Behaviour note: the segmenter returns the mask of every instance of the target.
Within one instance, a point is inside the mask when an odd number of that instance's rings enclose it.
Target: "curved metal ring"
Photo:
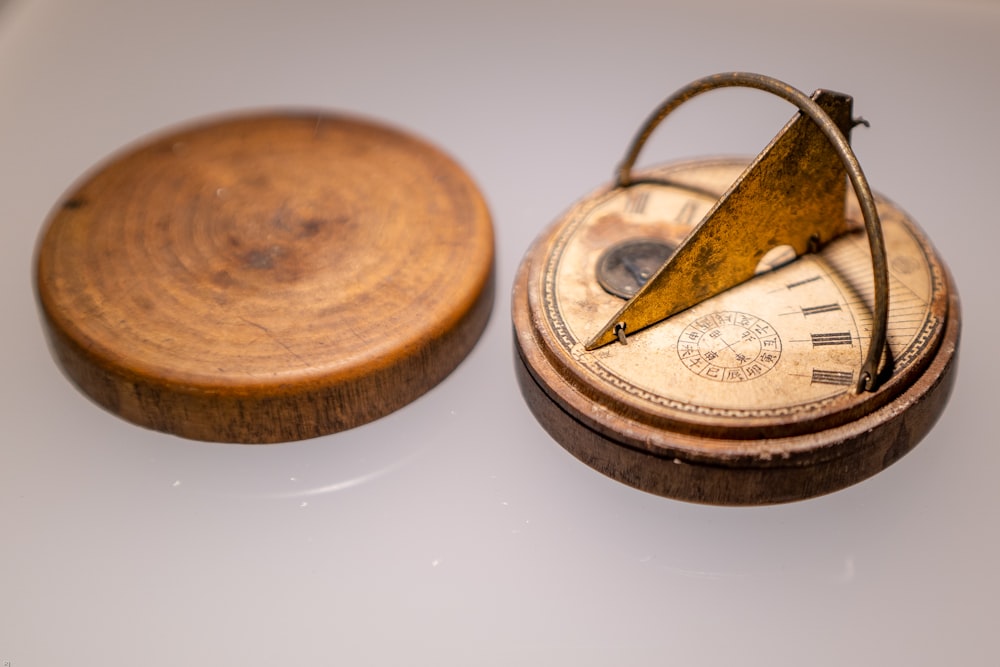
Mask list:
[[[808,96],[788,84],[769,76],[742,72],[731,72],[708,76],[697,80],[680,89],[664,101],[646,121],[632,142],[624,160],[617,169],[616,187],[628,187],[632,182],[631,171],[642,148],[652,133],[665,117],[685,102],[705,92],[724,87],[749,87],[769,92],[793,104],[818,125],[841,159],[861,207],[872,257],[875,289],[875,298],[871,344],[862,366],[856,391],[873,391],[877,388],[878,368],[886,343],[889,292],[886,253],[881,227],[873,195],[858,161],[846,138],[829,116]]]

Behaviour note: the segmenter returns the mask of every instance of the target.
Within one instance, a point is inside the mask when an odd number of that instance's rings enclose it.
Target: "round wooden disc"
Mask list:
[[[53,214],[40,241],[37,259],[37,292],[54,354],[71,380],[100,405],[136,424],[194,439],[255,443],[304,439],[349,428],[385,415],[416,398],[444,378],[472,348],[486,324],[492,304],[493,238],[489,214],[477,187],[460,167],[433,147],[393,129],[350,117],[300,114],[251,116],[202,124],[145,143],[114,159],[75,188]]]

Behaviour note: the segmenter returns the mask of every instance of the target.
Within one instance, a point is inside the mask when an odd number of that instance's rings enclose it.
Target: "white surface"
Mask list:
[[[496,3],[374,3],[76,0],[11,0],[0,8],[0,310],[3,314],[0,470],[0,660],[3,665],[374,664],[996,665],[996,598],[1000,595],[997,468],[998,321],[996,179],[1000,5],[988,2],[718,2]],[[812,501],[759,509],[711,508],[660,499],[617,484],[578,463],[541,431],[514,383],[508,300],[514,269],[534,236],[575,199],[607,179],[641,120],[665,95],[698,76],[731,68],[769,73],[808,91],[820,86],[851,93],[873,128],[856,130],[854,144],[870,181],[920,220],[953,270],[964,301],[962,368],[949,408],[927,439],[895,466],[861,485]],[[492,206],[498,243],[498,301],[485,336],[465,363],[429,395],[377,423],[314,441],[257,448],[191,442],[134,427],[93,406],[61,376],[45,348],[32,294],[31,261],[36,236],[51,206],[83,171],[136,137],[206,113],[274,105],[358,111],[412,130],[452,152],[478,180]],[[665,125],[644,157],[647,162],[710,153],[754,153],[794,111],[756,91],[721,91],[691,103]]]

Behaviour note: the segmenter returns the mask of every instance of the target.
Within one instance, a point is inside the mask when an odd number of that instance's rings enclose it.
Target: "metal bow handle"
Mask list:
[[[763,90],[782,98],[798,107],[823,133],[845,169],[860,204],[872,257],[875,292],[871,345],[863,362],[856,391],[874,391],[877,387],[878,369],[886,344],[889,290],[887,263],[881,227],[872,192],[845,135],[826,111],[813,99],[789,85],[771,77],[750,73],[733,72],[710,76],[694,81],[672,95],[649,117],[633,140],[616,176],[616,187],[625,188],[633,184],[632,169],[640,151],[651,134],[667,115],[685,102],[705,92],[724,87],[747,87]],[[651,284],[664,273],[685,247],[683,243],[669,262],[633,297],[587,346],[591,349],[623,337],[627,312],[642,310],[635,305],[646,293],[657,289]],[[637,326],[629,326],[629,333],[654,323],[646,313],[645,319],[639,318]],[[685,244],[702,228],[719,206],[696,228]],[[734,283],[723,285],[719,291],[730,288]],[[660,320],[673,313],[659,314]],[[865,122],[850,119],[851,123]]]

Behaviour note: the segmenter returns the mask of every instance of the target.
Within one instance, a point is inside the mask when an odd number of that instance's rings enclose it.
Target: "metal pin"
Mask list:
[[[808,240],[808,252],[812,253],[816,253],[820,250],[821,246],[821,240],[819,234],[812,234]]]
[[[626,328],[626,322],[617,322],[614,328],[614,332],[617,337],[619,342],[624,345],[627,345],[627,341],[625,332]]]

